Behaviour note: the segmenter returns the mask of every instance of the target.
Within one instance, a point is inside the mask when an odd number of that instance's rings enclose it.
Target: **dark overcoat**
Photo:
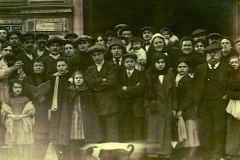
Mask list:
[[[118,68],[115,64],[105,61],[104,62],[104,63],[99,73],[96,65],[91,66],[87,69],[86,74],[86,82],[89,88],[93,91],[93,95],[97,108],[99,116],[104,116],[112,114],[118,112],[119,108],[119,103],[117,98],[115,94],[115,90],[117,85],[118,79]],[[104,82],[103,79],[107,79]]]
[[[52,58],[49,54],[48,56],[47,56],[43,59],[43,63],[45,67],[45,72],[48,78],[50,78],[50,76],[57,72],[57,59]]]
[[[17,54],[17,59],[21,60],[24,64],[22,67],[23,70],[26,75],[29,76],[33,73],[33,61],[36,57],[33,55],[33,60],[30,59],[23,51],[22,54],[21,52],[18,56]]]
[[[145,106],[148,106],[149,110],[149,117],[148,136],[147,140],[148,142],[147,153],[152,154],[165,155],[167,159],[172,152],[171,139],[172,117],[172,110],[177,110],[177,92],[175,79],[173,73],[169,70],[165,75],[164,73],[163,83],[160,82],[158,76],[153,71],[153,67],[150,67],[146,72],[146,98]]]

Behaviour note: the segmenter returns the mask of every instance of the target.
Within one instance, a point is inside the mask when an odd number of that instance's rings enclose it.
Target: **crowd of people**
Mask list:
[[[4,28],[0,28],[0,47],[1,51],[0,68],[0,91],[1,113],[2,122],[0,126],[0,136],[1,150],[7,153],[8,158],[29,159],[44,159],[49,144],[54,146],[59,159],[65,160],[69,159],[74,160],[79,158],[79,148],[91,143],[116,142],[139,142],[146,143],[146,159],[170,159],[173,151],[180,148],[184,149],[184,153],[174,159],[189,159],[216,160],[225,159],[240,160],[240,112],[236,105],[240,99],[240,71],[239,67],[240,53],[240,38],[235,41],[218,33],[209,33],[203,29],[197,29],[189,36],[185,36],[180,39],[166,27],[157,32],[151,26],[141,27],[142,37],[134,37],[131,28],[125,24],[119,24],[114,29],[102,34],[96,34],[92,36],[69,33],[63,38],[41,34],[27,32],[23,34],[15,31],[9,32]],[[196,149],[200,154],[196,156]]]

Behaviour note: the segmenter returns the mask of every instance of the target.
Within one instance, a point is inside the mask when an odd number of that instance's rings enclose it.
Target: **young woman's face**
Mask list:
[[[159,59],[159,60],[155,62],[155,67],[159,70],[163,70],[165,67],[165,63],[164,59]]]
[[[13,91],[14,95],[16,95],[17,96],[21,94],[22,90],[22,85],[17,83],[14,83],[13,86]]]
[[[74,78],[74,84],[77,86],[81,86],[83,84],[84,80],[82,74],[76,74]]]
[[[44,69],[44,66],[42,62],[34,62],[33,69],[35,74],[36,73],[42,73]]]
[[[97,39],[96,43],[94,44],[99,45],[106,47],[104,46],[106,46],[105,42],[101,36],[100,35]]]
[[[204,53],[204,45],[200,42],[198,42],[195,46],[195,50],[200,53]]]
[[[183,75],[187,74],[189,70],[189,68],[187,64],[183,62],[179,64],[177,70],[178,70],[178,74]]]
[[[156,51],[162,51],[164,46],[164,41],[160,38],[156,37],[158,38],[155,38],[153,44]]]

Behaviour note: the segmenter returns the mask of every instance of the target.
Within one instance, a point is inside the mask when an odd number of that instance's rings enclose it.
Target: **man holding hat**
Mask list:
[[[33,73],[33,67],[32,69],[34,59],[36,58],[33,53],[34,51],[35,35],[32,33],[28,32],[24,34],[21,37],[22,46],[23,48],[23,52],[17,55],[17,58],[22,61],[24,65],[22,67],[23,70],[26,75],[28,76]]]
[[[51,75],[57,72],[56,66],[57,64],[57,59],[60,57],[64,57],[61,54],[61,48],[63,44],[63,40],[60,38],[56,36],[55,36],[51,38],[50,38],[47,43],[47,47],[49,48],[50,54],[43,59],[43,62],[45,67],[45,71],[48,78],[50,78]]]
[[[207,41],[209,44],[210,45],[217,44],[221,45],[221,41],[224,36],[218,33],[212,33],[208,35],[207,36]]]
[[[145,27],[141,29],[143,36],[143,38],[145,41],[144,47],[146,52],[147,52],[150,46],[152,37],[155,31],[154,28],[153,28],[149,26],[145,26]]]
[[[196,29],[191,35],[191,37],[195,40],[193,41],[197,41],[199,39],[204,39],[202,40],[206,41],[206,30],[202,29]]]
[[[87,35],[81,35],[76,39],[74,44],[76,47],[77,51],[76,55],[70,58],[68,64],[68,66],[69,72],[74,73],[76,71],[82,71],[84,74],[87,69],[87,68],[93,64],[93,61],[91,56],[87,51],[91,45],[92,37],[91,37]]]
[[[144,72],[138,71],[135,67],[135,66],[137,62],[137,56],[136,54],[128,53],[123,56],[123,63],[125,67],[125,69],[120,72],[119,80],[118,84],[116,91],[116,93],[119,99],[120,109],[120,120],[119,129],[120,141],[123,142],[135,141],[139,141],[143,140],[143,130],[144,118],[143,120],[144,112],[144,107],[143,107],[145,82]]]
[[[204,54],[205,52],[207,62],[197,66],[194,76],[195,83],[194,98],[194,106],[197,112],[199,120],[199,136],[203,155],[207,155],[209,157],[201,157],[204,159],[214,159],[219,160],[225,156],[226,134],[227,115],[226,108],[229,100],[227,96],[227,90],[229,78],[232,71],[231,65],[220,61],[221,55],[222,46],[216,44],[212,44],[204,49]]]
[[[17,55],[23,52],[23,49],[22,51],[21,47],[20,43],[21,45],[20,40],[20,39],[22,35],[20,32],[16,31],[11,31],[13,32],[8,33],[6,37],[6,39],[11,46],[12,46],[13,54]]]
[[[40,58],[44,58],[49,55],[49,50],[46,49],[46,45],[49,38],[50,37],[46,34],[43,34],[39,33],[41,34],[37,34],[35,39],[37,44],[37,47],[34,51],[34,56]]]
[[[93,93],[93,95],[98,112],[100,124],[104,141],[109,142],[117,142],[118,140],[118,113],[119,107],[118,100],[115,94],[115,88],[117,84],[118,78],[118,70],[117,66],[110,62],[105,61],[104,58],[105,53],[106,49],[105,47],[98,45],[94,45],[88,49],[88,53],[91,55],[93,60],[95,64],[89,67],[88,68],[86,72],[86,82],[88,85],[89,89],[91,89]]]
[[[75,33],[69,33],[65,35],[64,38],[66,40],[74,42],[77,37],[78,39],[78,35]]]

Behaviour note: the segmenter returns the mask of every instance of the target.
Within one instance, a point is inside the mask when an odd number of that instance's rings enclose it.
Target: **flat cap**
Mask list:
[[[125,31],[131,31],[130,27],[128,25],[127,27],[123,27],[119,32],[119,35],[123,35],[121,34]]]
[[[9,41],[10,36],[15,35],[17,35],[19,39],[21,38],[22,34],[18,31],[11,31],[13,32],[9,32],[6,37],[6,40]]]
[[[64,40],[64,41],[63,45],[70,44],[74,46],[75,46],[73,41],[68,40]]]
[[[206,30],[202,29],[196,29],[191,35],[191,37],[194,37],[200,34],[206,34]]]
[[[138,58],[136,54],[130,53],[128,53],[122,56],[123,61],[127,58],[131,58],[135,60],[136,61],[137,61],[137,57]]]
[[[48,47],[53,43],[57,43],[61,46],[62,46],[64,41],[60,38],[56,36],[55,36],[51,38],[50,38],[47,43],[47,47]]]
[[[36,39],[41,38],[39,37],[44,37],[48,39],[49,39],[49,35],[41,33],[39,34],[37,34],[35,38]]]
[[[35,40],[35,35],[33,33],[29,32],[26,32],[28,33],[24,33],[21,37],[21,39],[20,37],[21,42],[23,42],[27,40],[31,39]]]
[[[96,51],[105,52],[106,50],[106,48],[100,45],[95,45],[91,47],[86,51],[91,54],[95,52]]]
[[[146,30],[150,30],[151,32],[155,32],[155,29],[150,26],[146,26],[140,29],[142,30],[140,31],[144,32]]]
[[[116,37],[117,36],[116,32],[115,32],[111,30],[108,31],[103,35],[108,36],[112,35]]]
[[[74,44],[75,43],[76,46],[80,41],[91,41],[92,39],[92,37],[87,35],[81,35],[75,40]]]
[[[68,36],[69,38],[71,36],[75,38],[78,38],[78,35],[75,33],[69,33],[65,35],[64,37],[66,40]]]
[[[124,27],[128,27],[127,26],[126,24],[119,24],[115,26],[114,31],[116,31]]]
[[[222,38],[225,37],[221,34],[217,33],[209,33],[211,34],[207,35],[207,39],[214,37]]]
[[[208,53],[216,50],[222,50],[222,46],[218,44],[215,44],[207,46],[204,50],[204,53]]]
[[[108,50],[109,49],[110,51],[112,47],[115,46],[119,46],[124,50],[122,51],[126,52],[126,49],[122,43],[122,41],[118,39],[114,40],[109,44]]]
[[[240,42],[240,38],[238,38],[233,42],[236,44],[239,42]]]

